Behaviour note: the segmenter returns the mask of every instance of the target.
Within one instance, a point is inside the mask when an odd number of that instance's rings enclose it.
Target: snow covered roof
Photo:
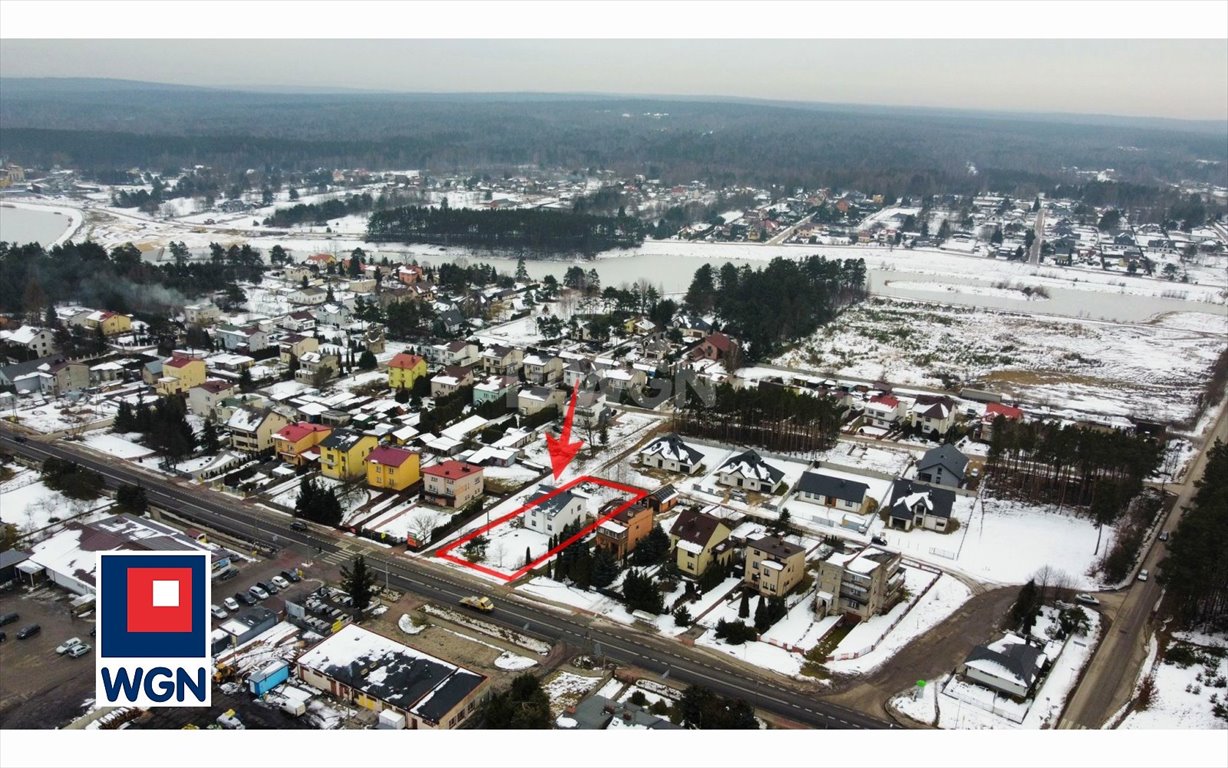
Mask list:
[[[924,504],[925,514],[943,518],[950,518],[956,494],[951,490],[904,479],[898,479],[893,482],[890,498],[891,512],[892,517],[911,518],[918,503]]]
[[[739,474],[747,478],[752,478],[775,485],[783,479],[783,471],[769,464],[754,450],[748,450],[729,459],[718,471],[720,473]]]
[[[703,454],[685,443],[677,434],[672,433],[656,439],[643,448],[639,453],[644,456],[660,455],[663,460],[670,461],[675,461],[684,466],[690,467],[702,460]]]
[[[989,644],[974,647],[965,660],[965,666],[975,669],[993,677],[999,678],[1029,689],[1046,662],[1047,658],[1041,649],[1028,644],[1020,637],[1011,632],[1002,638]]]

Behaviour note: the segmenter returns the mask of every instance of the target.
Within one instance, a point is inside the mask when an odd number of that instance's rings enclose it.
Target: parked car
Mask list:
[[[1158,539],[1165,542],[1169,540],[1169,531],[1162,531],[1159,535]]]
[[[872,543],[876,545],[886,546],[888,542],[883,536],[878,535],[874,535],[871,539]]]
[[[37,634],[41,631],[41,626],[37,624],[31,624],[20,629],[16,634],[16,638],[19,640],[27,639]]]
[[[226,568],[217,577],[218,581],[226,581],[233,578],[238,574],[238,570],[234,568]]]
[[[290,582],[282,576],[278,575],[271,578],[273,584],[279,588],[279,590],[283,590],[290,587]]]
[[[290,525],[290,529],[297,531],[308,531],[308,526],[304,521],[300,520],[294,520]]]
[[[57,646],[55,650],[57,654],[64,654],[71,650],[74,647],[81,644],[82,640],[78,637],[72,637]]]
[[[227,611],[221,607],[215,604],[210,604],[210,611],[214,617],[221,619],[225,619],[228,615]]]
[[[296,571],[284,570],[279,574],[284,578],[290,582],[297,583],[301,581],[301,578]]]
[[[256,599],[251,594],[243,592],[238,592],[233,596],[236,600],[246,606],[252,606],[256,604]]]
[[[1075,600],[1081,603],[1089,605],[1099,605],[1100,601],[1092,595],[1085,593],[1080,593],[1075,596]]]
[[[233,612],[238,610],[240,606],[238,602],[235,598],[231,597],[224,598],[223,604],[225,608]]]
[[[1149,577],[1149,570],[1144,568],[1140,570],[1137,577],[1138,581],[1147,581]]]
[[[10,613],[0,614],[0,626],[3,626],[15,622],[19,619],[19,614],[15,612],[8,612]]]
[[[86,654],[93,649],[89,643],[82,643],[75,646],[68,651],[67,655],[72,658],[78,658]]]
[[[249,586],[249,593],[254,596],[258,600],[262,600],[266,599],[270,596],[269,593],[258,585]]]

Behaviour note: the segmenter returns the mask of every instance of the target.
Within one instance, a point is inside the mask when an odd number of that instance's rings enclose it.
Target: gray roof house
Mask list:
[[[889,501],[888,527],[907,531],[917,527],[944,532],[950,528],[950,520],[955,497],[955,493],[949,489],[932,486],[904,479],[897,479],[893,484]]]
[[[847,511],[864,512],[870,500],[868,496],[868,484],[814,471],[807,471],[802,474],[797,487],[798,496],[804,500]]]
[[[969,459],[949,443],[927,451],[924,455],[916,464],[917,472],[917,479],[923,482],[953,487],[958,487],[963,484]]]
[[[769,464],[754,450],[748,450],[727,460],[717,471],[718,483],[753,491],[771,493],[783,480],[783,471]]]
[[[585,514],[588,495],[569,489],[557,492],[555,487],[542,483],[526,503],[530,505],[521,518],[526,529],[549,535],[556,534],[572,523],[577,521]]]
[[[957,669],[958,674],[980,685],[1008,696],[1023,699],[1031,693],[1048,661],[1042,649],[1029,644],[1023,639],[1012,633],[994,642],[974,647]]]
[[[685,443],[677,434],[672,433],[657,438],[639,451],[640,462],[644,465],[687,474],[693,473],[702,464],[703,456],[701,452]]]

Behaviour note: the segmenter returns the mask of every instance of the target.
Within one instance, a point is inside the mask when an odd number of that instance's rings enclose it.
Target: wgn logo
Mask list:
[[[211,660],[208,643],[210,592],[208,552],[99,553],[98,582],[98,638],[96,698],[100,705],[152,707],[209,706],[211,698]]]

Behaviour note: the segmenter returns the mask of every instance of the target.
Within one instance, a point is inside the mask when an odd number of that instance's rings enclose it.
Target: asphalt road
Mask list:
[[[1042,248],[1043,230],[1045,211],[1043,202],[1036,218],[1034,228],[1035,238],[1029,259],[1030,265],[1038,265]]]
[[[885,728],[898,726],[839,705],[820,700],[816,694],[791,688],[714,655],[593,618],[559,614],[523,600],[508,589],[495,588],[487,581],[466,578],[464,574],[421,558],[389,558],[383,549],[356,539],[337,537],[331,529],[315,526],[305,533],[289,529],[289,518],[197,486],[182,486],[165,477],[141,470],[119,460],[103,458],[68,443],[48,443],[33,439],[19,444],[9,432],[0,431],[0,445],[13,452],[41,460],[50,455],[72,460],[105,476],[113,485],[122,482],[144,486],[150,504],[199,523],[245,539],[275,546],[296,545],[325,558],[365,554],[370,567],[398,588],[443,604],[454,604],[465,594],[494,593],[498,608],[486,619],[550,641],[591,648],[602,656],[689,684],[700,684],[726,696],[740,697],[758,708],[813,728]]]
[[[1144,582],[1135,580],[1127,590],[1123,601],[1073,695],[1059,724],[1059,728],[1078,729],[1098,729],[1132,697],[1134,683],[1147,652],[1149,620],[1164,592],[1156,577],[1158,564],[1167,554],[1166,543],[1155,539],[1141,566],[1149,571],[1150,577]],[[1228,440],[1228,407],[1220,414],[1204,445],[1187,472],[1183,483],[1169,486],[1168,490],[1178,497],[1158,530],[1172,531],[1196,489],[1195,484],[1203,475],[1208,451],[1217,438]]]

